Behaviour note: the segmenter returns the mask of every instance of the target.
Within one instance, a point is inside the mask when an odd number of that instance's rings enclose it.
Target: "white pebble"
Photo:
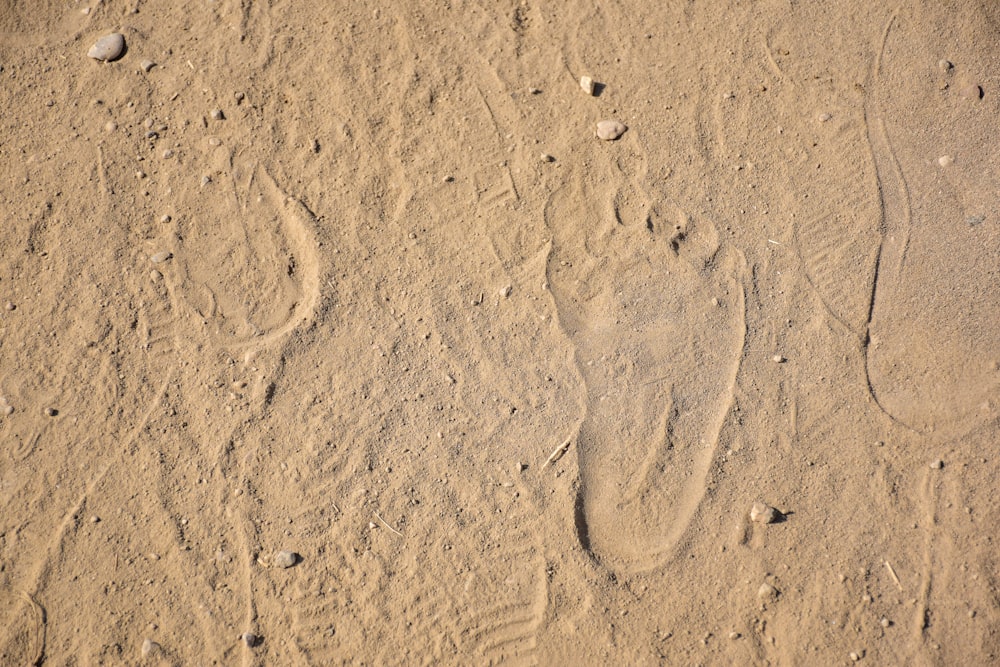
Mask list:
[[[780,512],[774,508],[761,502],[756,502],[752,507],[750,513],[751,521],[757,523],[770,524],[775,522],[780,517]]]
[[[776,363],[784,363],[786,360],[786,358],[779,354],[775,354],[772,358],[772,361]]]
[[[936,470],[944,468],[944,463],[942,459],[937,459],[930,463],[930,468]]]
[[[0,415],[7,416],[13,413],[14,409],[12,405],[3,405],[0,409]]]
[[[162,223],[168,223],[170,222],[172,218],[169,214],[163,214],[165,215],[161,216],[160,221]]]
[[[223,120],[225,117],[223,113],[220,109],[213,109],[210,113],[210,117],[214,120]]]
[[[285,569],[292,567],[297,563],[299,558],[297,554],[291,551],[284,550],[279,552],[274,556],[273,564],[277,567]]]
[[[596,124],[597,137],[602,140],[609,141],[618,139],[627,129],[625,125],[616,120],[602,120]]]
[[[832,115],[824,112],[817,115],[817,120],[822,123],[824,123],[832,119]]]
[[[157,64],[150,60],[146,59],[141,61],[140,66],[143,71],[147,73]]]
[[[87,55],[91,58],[102,61],[113,61],[120,57],[124,51],[125,45],[124,37],[119,33],[112,33],[99,39],[88,51]]]
[[[172,253],[169,251],[163,251],[153,254],[149,259],[154,263],[161,263],[170,259],[173,257]]]
[[[159,644],[155,642],[148,638],[146,638],[143,642],[141,646],[141,655],[144,657],[148,656],[155,651],[160,648]]]
[[[167,149],[163,151],[162,156],[164,159],[168,159],[172,157],[174,153],[172,149]]]
[[[546,153],[542,153],[540,156],[541,161],[546,162],[554,162],[555,160],[554,156],[551,155]]]
[[[201,178],[201,187],[205,187],[207,185],[211,183],[211,177],[207,175],[206,175]]]
[[[777,589],[768,583],[764,582],[766,583],[762,583],[757,592],[758,597],[762,599],[774,599],[777,597],[778,593]]]
[[[587,76],[582,76],[580,80],[580,85],[583,90],[589,95],[593,95],[595,91],[595,82],[591,77]]]
[[[509,297],[512,292],[512,285],[505,285],[500,291],[501,296],[505,298]]]
[[[942,167],[949,167],[954,163],[954,159],[949,155],[945,155],[938,158],[938,164]]]
[[[105,131],[109,133],[114,132],[118,127],[116,121],[108,121],[104,127]]]

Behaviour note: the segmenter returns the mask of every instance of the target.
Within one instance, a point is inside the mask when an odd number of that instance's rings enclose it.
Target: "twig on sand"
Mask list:
[[[377,512],[373,512],[375,517],[392,532],[401,537],[404,537],[404,535],[395,529],[382,518]]]
[[[884,561],[885,566],[889,572],[892,578],[901,592],[903,588],[899,579],[896,573],[891,565],[888,561]]]
[[[568,450],[571,444],[571,440],[569,439],[555,449],[541,467],[543,468],[559,460]]]

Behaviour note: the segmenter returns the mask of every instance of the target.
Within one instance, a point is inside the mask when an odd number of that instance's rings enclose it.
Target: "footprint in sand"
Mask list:
[[[882,408],[898,421],[918,431],[957,435],[996,415],[1000,402],[1000,294],[995,288],[996,257],[1000,254],[1000,216],[995,201],[1000,182],[1000,164],[991,140],[1000,106],[1000,75],[982,56],[990,52],[997,32],[981,30],[993,24],[985,17],[928,3],[925,9],[896,13],[886,25],[880,51],[873,68],[871,91],[866,102],[870,138],[878,177],[884,233],[880,251],[868,332],[867,369],[872,393]],[[982,97],[966,93],[974,85],[988,92]]]
[[[610,193],[592,184],[632,181],[611,165],[608,174],[581,174],[552,197],[545,214],[553,238],[547,273],[561,322],[576,349],[576,360],[586,388],[586,406],[577,441],[581,482],[576,526],[581,543],[600,563],[614,570],[642,570],[661,564],[683,535],[700,504],[722,424],[731,405],[745,333],[741,257],[721,246],[714,225],[679,212],[665,215],[644,203],[647,197],[627,186]],[[640,202],[638,213],[628,213],[634,202]],[[609,203],[604,211],[598,203],[603,198]]]
[[[223,172],[215,192],[189,193],[190,209],[179,224],[177,231],[163,249],[173,253],[171,272],[165,276],[193,322],[202,322],[213,345],[234,351],[252,351],[269,347],[312,318],[320,296],[320,265],[311,227],[312,215],[300,201],[286,197],[264,168],[254,163],[235,165],[228,153],[224,152],[217,170]]]

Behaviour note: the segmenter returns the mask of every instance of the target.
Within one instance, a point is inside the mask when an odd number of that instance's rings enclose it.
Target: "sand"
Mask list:
[[[1000,660],[998,413],[1000,409],[1000,218],[997,210],[1000,12],[992,2],[663,2],[198,2],[45,0],[7,3],[0,13],[0,397],[0,665],[643,664],[989,664]],[[122,33],[126,52],[110,63],[86,57],[99,38]],[[594,134],[603,119],[628,127],[615,141]]]

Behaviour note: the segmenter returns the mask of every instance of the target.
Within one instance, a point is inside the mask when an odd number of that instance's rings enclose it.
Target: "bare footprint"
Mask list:
[[[990,138],[1000,105],[1000,77],[983,59],[997,33],[983,28],[994,25],[972,7],[957,12],[928,2],[924,10],[894,14],[885,27],[881,49],[872,74],[872,91],[866,103],[870,138],[877,169],[884,227],[868,334],[867,363],[870,387],[879,405],[898,421],[921,432],[961,433],[997,415],[1000,397],[1000,336],[995,325],[1000,317],[1000,299],[993,276],[1000,247],[1000,222],[994,198],[1000,183],[1000,167]]]
[[[604,179],[587,175],[556,194],[548,205],[545,218],[554,236],[547,274],[563,326],[576,348],[577,364],[586,386],[586,410],[579,432],[580,495],[577,510],[577,528],[581,543],[602,564],[614,570],[642,570],[661,564],[681,538],[706,491],[706,478],[722,424],[731,404],[745,333],[741,258],[721,246],[714,225],[679,212],[665,216],[628,185],[614,193],[590,189],[590,184],[630,180],[619,172]],[[608,206],[602,211],[597,203],[602,197]]]

